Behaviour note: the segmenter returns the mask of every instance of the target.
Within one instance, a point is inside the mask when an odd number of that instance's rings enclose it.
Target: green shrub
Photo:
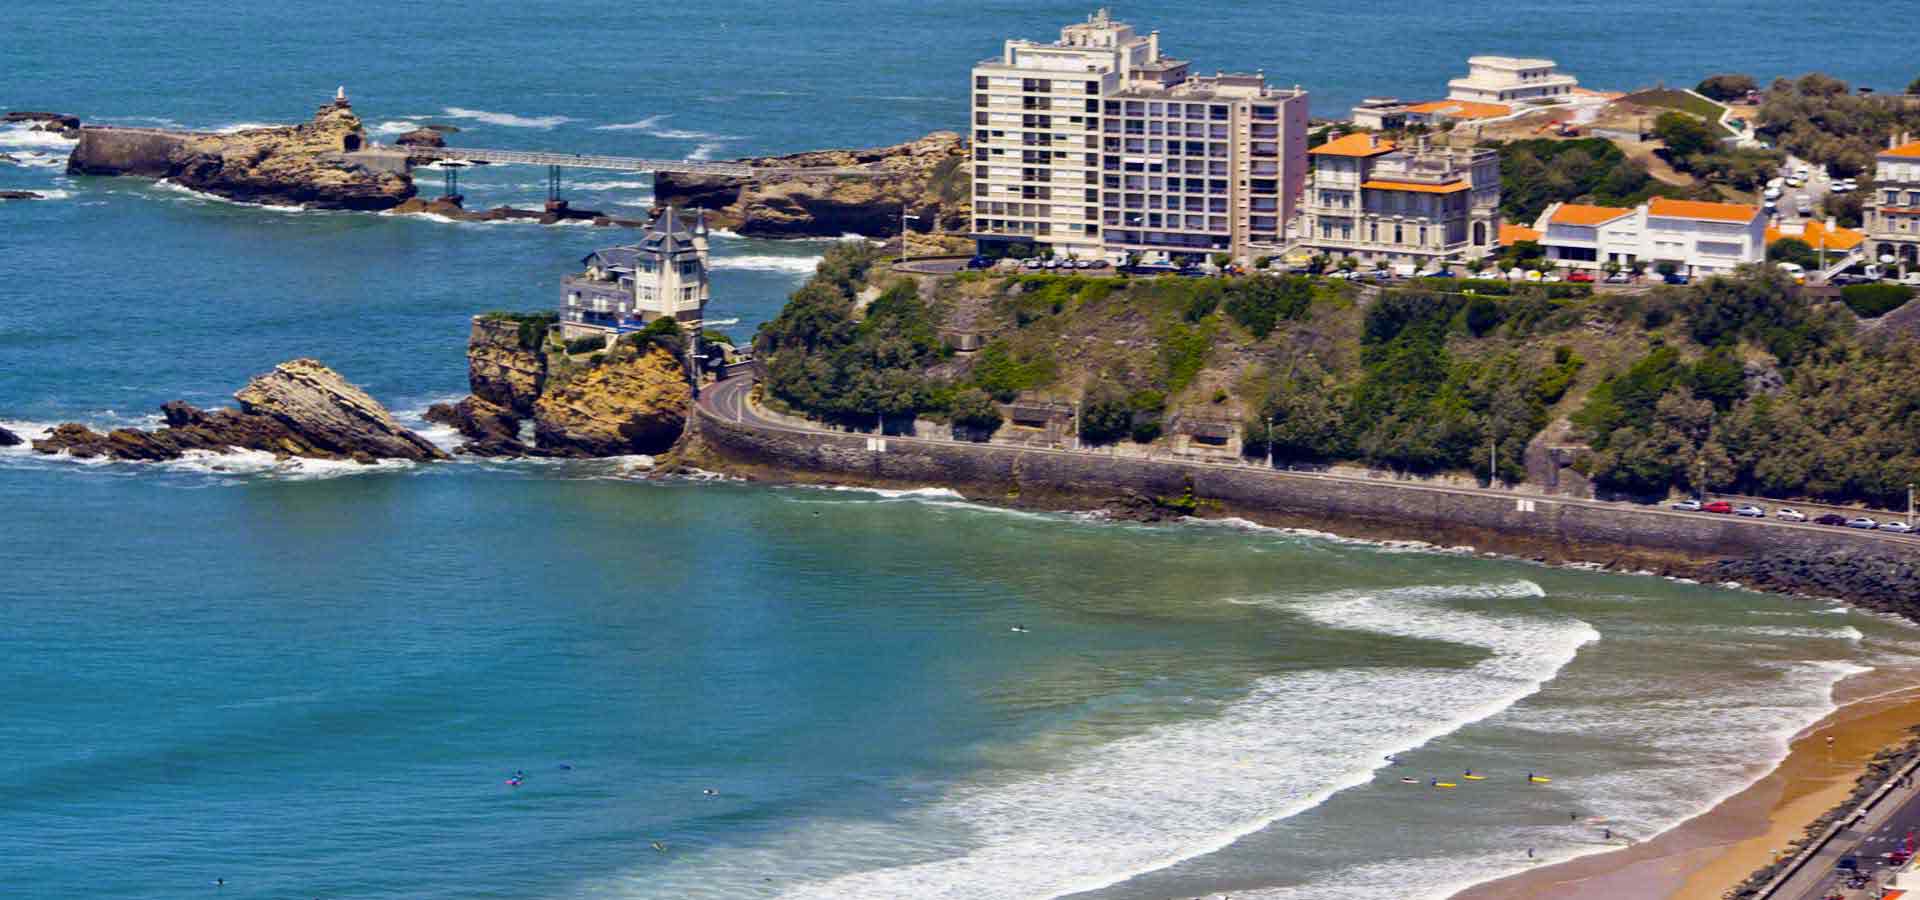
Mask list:
[[[1225,310],[1232,319],[1260,339],[1267,337],[1281,320],[1301,319],[1310,309],[1313,297],[1313,287],[1310,278],[1259,276],[1234,280],[1226,286]]]
[[[1082,403],[1080,413],[1079,434],[1083,441],[1097,445],[1112,443],[1132,432],[1133,411],[1126,395],[1109,380],[1102,380],[1089,389]]]
[[[523,349],[537,350],[544,344],[547,333],[559,320],[558,314],[551,312],[517,313],[505,311],[491,311],[481,315],[484,320],[499,322],[509,322],[518,324],[518,342]]]
[[[607,342],[606,336],[597,334],[580,337],[565,342],[565,350],[569,355],[573,355],[605,349]]]
[[[1849,285],[1842,288],[1842,301],[1861,318],[1876,318],[1901,307],[1912,297],[1912,289],[1906,285],[1887,283]]]
[[[988,434],[998,429],[1003,420],[997,405],[988,393],[978,388],[965,388],[956,393],[951,406],[952,421],[956,426]]]

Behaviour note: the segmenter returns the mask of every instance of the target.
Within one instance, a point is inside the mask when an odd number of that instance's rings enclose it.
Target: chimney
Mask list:
[[[1157,61],[1160,55],[1159,40],[1160,32],[1156,29],[1149,33],[1149,58]]]

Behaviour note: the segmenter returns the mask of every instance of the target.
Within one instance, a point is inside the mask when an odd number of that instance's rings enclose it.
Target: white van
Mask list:
[[[1792,262],[1782,261],[1776,263],[1776,267],[1788,274],[1797,280],[1805,278],[1805,269],[1800,265]]]

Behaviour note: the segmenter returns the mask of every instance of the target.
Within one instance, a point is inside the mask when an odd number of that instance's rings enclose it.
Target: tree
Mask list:
[[[1920,77],[1916,77],[1907,87],[1905,93],[1912,95],[1920,95]]]
[[[1696,88],[1697,92],[1714,100],[1724,102],[1742,98],[1758,88],[1753,77],[1743,74],[1724,73],[1712,75],[1700,82]]]
[[[1080,414],[1079,433],[1082,440],[1095,445],[1111,443],[1129,434],[1132,428],[1132,409],[1128,398],[1112,379],[1103,379],[1089,389],[1084,397]]]
[[[1471,273],[1477,276],[1486,268],[1489,263],[1485,257],[1473,257],[1467,262],[1467,267]]]
[[[966,388],[956,393],[952,408],[952,419],[955,426],[981,434],[990,434],[1002,424],[1002,416],[992,397],[979,388]]]
[[[1355,271],[1359,265],[1359,260],[1351,255],[1341,257],[1338,266],[1341,271],[1348,272]]]
[[[1818,268],[1820,255],[1805,241],[1791,237],[1783,237],[1770,244],[1767,249],[1767,259],[1771,262],[1787,262],[1796,264],[1806,269]]]
[[[1609,276],[1616,275],[1622,271],[1622,264],[1615,259],[1610,259],[1602,264],[1603,271]]]
[[[1652,131],[1667,147],[1676,165],[1682,165],[1687,158],[1710,153],[1719,148],[1719,140],[1715,132],[1697,118],[1679,111],[1670,111],[1659,115]]]

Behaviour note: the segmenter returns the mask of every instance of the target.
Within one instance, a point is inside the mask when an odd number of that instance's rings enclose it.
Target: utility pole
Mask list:
[[[1489,441],[1489,488],[1497,487],[1497,439],[1490,434]]]
[[[1272,430],[1274,423],[1273,415],[1267,415],[1266,420],[1266,465],[1269,470],[1273,468],[1274,457],[1272,443]]]
[[[1908,499],[1906,520],[1908,525],[1912,526],[1914,521],[1915,507],[1915,484],[1910,482],[1907,486]]]
[[[922,217],[907,215],[906,206],[902,203],[901,210],[901,229],[900,234],[901,248],[900,261],[904,262],[909,259],[908,240],[908,220],[919,221]]]

